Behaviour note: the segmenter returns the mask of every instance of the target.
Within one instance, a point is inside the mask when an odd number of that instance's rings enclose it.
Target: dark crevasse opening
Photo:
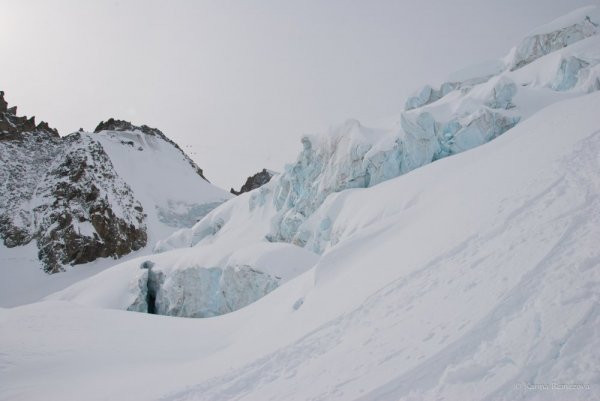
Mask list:
[[[152,314],[157,314],[157,307],[156,302],[157,294],[160,289],[162,283],[164,279],[164,275],[160,272],[156,272],[152,270],[154,263],[150,261],[144,261],[140,266],[140,268],[149,270],[148,271],[146,286],[146,297],[147,313]]]
[[[147,301],[147,307],[148,305],[147,313],[152,314],[156,314],[156,294],[152,291],[150,289],[150,285],[148,286]]]
[[[147,304],[148,306],[147,313],[152,314],[157,314],[158,308],[156,302],[157,295],[159,291],[164,280],[164,276],[162,272],[156,272],[151,269],[149,269],[147,288]]]

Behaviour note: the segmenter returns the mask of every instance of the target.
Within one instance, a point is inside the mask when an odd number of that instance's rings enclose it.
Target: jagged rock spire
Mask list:
[[[0,91],[0,113],[8,112],[7,111],[7,103],[4,98],[4,92],[2,91]]]
[[[23,134],[30,133],[35,133],[49,135],[53,137],[59,137],[58,131],[50,127],[47,123],[43,121],[36,125],[35,121],[35,117],[28,118],[25,116],[17,117],[17,106],[8,107],[8,104],[4,98],[4,91],[0,91],[0,140],[18,140],[22,138]]]

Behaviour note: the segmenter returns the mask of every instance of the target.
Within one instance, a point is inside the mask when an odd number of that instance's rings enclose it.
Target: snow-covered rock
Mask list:
[[[277,174],[273,171],[271,171],[263,168],[263,170],[247,178],[246,182],[242,185],[239,191],[237,191],[233,188],[230,189],[230,193],[237,195],[259,188],[269,182],[273,176]]]
[[[182,227],[190,227],[215,207],[232,196],[210,184],[204,178],[200,169],[172,142],[159,131],[145,126],[137,127],[123,121],[111,120],[100,124],[96,133],[77,132],[62,138],[45,123],[35,124],[34,118],[16,117],[16,108],[8,108],[0,91],[0,179],[2,191],[0,195],[0,235],[7,247],[23,246],[34,240],[39,248],[38,255],[44,270],[53,273],[63,270],[65,265],[80,264],[107,257],[118,258],[133,251],[137,251]]]

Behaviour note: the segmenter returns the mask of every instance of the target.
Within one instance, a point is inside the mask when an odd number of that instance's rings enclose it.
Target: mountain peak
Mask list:
[[[159,130],[155,128],[150,127],[146,125],[137,126],[128,121],[111,118],[105,121],[101,121],[95,129],[93,133],[98,133],[104,131],[140,131],[146,134],[151,135],[155,135],[166,139],[166,136]]]
[[[104,131],[131,132],[139,131],[147,135],[158,137],[171,144],[183,154],[190,164],[196,171],[198,175],[208,182],[208,180],[204,175],[203,170],[191,159],[189,157],[175,142],[170,139],[163,133],[159,129],[150,127],[146,125],[137,126],[128,121],[111,118],[105,121],[101,121],[95,129],[93,133],[100,133]]]

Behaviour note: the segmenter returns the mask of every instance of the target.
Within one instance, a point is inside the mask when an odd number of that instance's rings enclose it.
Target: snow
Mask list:
[[[120,399],[205,400],[326,399],[330,400],[467,399],[594,399],[600,382],[597,366],[600,346],[598,303],[600,215],[598,211],[600,132],[597,116],[600,94],[596,93],[551,105],[487,145],[435,163],[370,188],[339,192],[336,223],[340,241],[322,255],[316,266],[251,305],[230,314],[208,319],[178,319],[83,306],[68,302],[48,301],[0,311],[1,354],[0,399]],[[591,389],[555,391],[521,390],[519,384],[552,383],[586,383]]]

